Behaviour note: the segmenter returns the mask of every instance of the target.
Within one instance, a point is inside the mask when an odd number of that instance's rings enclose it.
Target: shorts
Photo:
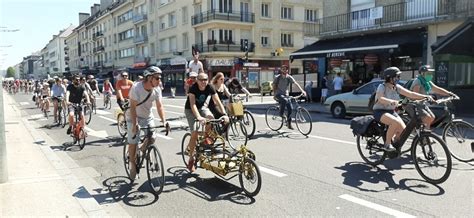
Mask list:
[[[328,89],[326,88],[324,89],[322,89],[321,92],[321,96],[323,97],[327,97]]]
[[[42,99],[45,99],[49,97],[48,95],[44,95],[43,94]]]
[[[434,118],[435,116],[431,109],[429,108],[427,104],[417,104],[417,109],[419,113],[420,117],[427,117],[429,116]]]
[[[373,111],[374,117],[376,121],[381,122],[380,120],[382,116],[386,113],[388,113],[396,117],[400,116],[393,110],[388,110],[378,109]]]
[[[127,138],[128,144],[136,145],[138,144],[140,139],[140,135],[142,134],[142,131],[139,131],[135,137],[134,139],[134,135],[132,133],[132,121],[128,119],[126,120],[127,124]],[[142,128],[149,126],[153,126],[155,125],[154,122],[153,117],[145,118],[141,118],[137,117],[138,125]]]
[[[82,112],[82,106],[78,107],[74,107],[73,105],[68,105],[68,113],[74,112],[73,113],[75,112],[75,108],[78,108],[76,109],[78,113]]]
[[[191,132],[196,131],[195,126],[195,121],[196,119],[191,109],[185,109],[185,115],[187,119],[189,127]],[[207,109],[203,109],[199,110],[200,115],[203,117],[213,116],[212,112],[209,109],[205,108]]]
[[[52,100],[56,102],[57,101],[59,101],[59,98],[63,99],[63,97],[61,96],[54,96],[53,95]]]

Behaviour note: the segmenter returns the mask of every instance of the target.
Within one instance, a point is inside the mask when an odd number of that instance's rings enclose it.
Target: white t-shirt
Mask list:
[[[153,118],[152,107],[153,107],[153,103],[157,100],[162,99],[162,92],[159,86],[153,89],[152,88],[152,93],[145,103],[143,103],[136,108],[137,117],[143,119],[148,119]],[[137,101],[137,104],[141,103],[148,96],[149,92],[144,89],[143,82],[139,82],[134,84],[130,90],[129,97],[134,100]],[[130,118],[130,111],[132,110],[127,110],[127,117]]]
[[[343,81],[342,77],[336,76],[333,81],[334,85],[334,90],[342,90],[343,82]]]
[[[203,65],[201,61],[194,62],[196,61],[192,60],[189,63],[188,68],[192,68],[190,70],[190,72],[195,72],[199,74],[201,72],[200,70],[201,68],[202,72],[204,72]]]

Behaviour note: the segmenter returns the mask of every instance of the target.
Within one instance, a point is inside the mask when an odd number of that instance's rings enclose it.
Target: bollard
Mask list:
[[[4,183],[8,181],[7,161],[6,145],[5,132],[4,105],[3,100],[4,102],[3,95],[3,91],[4,90],[0,91],[0,183]]]

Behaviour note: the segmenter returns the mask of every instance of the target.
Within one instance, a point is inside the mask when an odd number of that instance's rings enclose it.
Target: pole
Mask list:
[[[6,148],[5,129],[4,111],[3,96],[3,89],[0,93],[0,183],[4,183],[8,181],[7,160]]]

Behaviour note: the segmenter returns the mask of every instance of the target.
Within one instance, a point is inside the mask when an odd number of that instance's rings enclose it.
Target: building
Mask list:
[[[66,43],[65,39],[71,34],[75,27],[72,23],[70,26],[60,31],[58,35],[53,35],[53,38],[49,41],[45,47],[41,52],[42,59],[43,61],[43,65],[46,71],[46,74],[51,76],[62,76],[66,71],[67,66],[68,68],[67,62],[65,59],[65,51]]]
[[[318,25],[315,21],[322,16],[322,1],[308,0],[294,1],[290,2],[281,0],[276,1],[264,0],[249,1],[207,0],[197,0],[194,5],[194,13],[191,19],[191,24],[195,31],[194,42],[193,46],[201,52],[201,57],[207,71],[212,76],[218,72],[223,72],[226,77],[239,77],[251,91],[259,91],[261,83],[272,80],[282,64],[288,64],[288,55],[300,48],[304,47],[306,43],[310,43],[317,40],[316,30]],[[303,61],[296,61],[290,66],[290,70],[299,83],[303,83]]]
[[[435,60],[446,60],[446,57],[437,59],[433,54],[431,46],[444,36],[448,35],[453,30],[474,15],[474,2],[467,0],[392,0],[388,1],[376,0],[324,0],[324,17],[319,20],[320,25],[319,34],[320,40],[313,44],[291,54],[289,59],[296,60],[302,60],[316,65],[320,73],[319,78],[326,74],[342,73],[346,79],[344,90],[348,91],[371,79],[381,73],[383,69],[389,66],[396,66],[407,73],[402,74],[405,80],[416,76],[418,67],[423,64],[429,64],[438,68],[441,62]],[[454,90],[456,85],[452,85],[445,81],[437,74],[434,79],[443,86]],[[445,69],[446,61],[441,68],[449,71],[456,69]],[[464,82],[461,86],[471,85]],[[469,70],[468,74],[472,74],[473,70]],[[319,98],[319,91],[315,97]],[[463,66],[472,66],[468,64]]]
[[[40,74],[37,69],[37,63],[40,59],[41,61],[41,56],[33,54],[23,58],[23,61],[19,63],[19,69],[20,75],[19,73],[20,78],[25,79],[41,79],[46,78],[46,74]]]

